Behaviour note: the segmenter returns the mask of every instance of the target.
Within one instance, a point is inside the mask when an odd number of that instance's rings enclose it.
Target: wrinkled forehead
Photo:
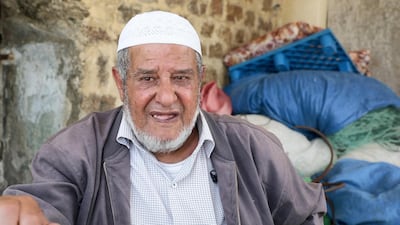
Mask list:
[[[158,44],[145,44],[129,47],[129,51],[131,66],[136,67],[151,67],[166,66],[176,68],[186,69],[191,68],[197,68],[197,59],[196,54],[194,50],[188,47],[182,45],[172,44]]]

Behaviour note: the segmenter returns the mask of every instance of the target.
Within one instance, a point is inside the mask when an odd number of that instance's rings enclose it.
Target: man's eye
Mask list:
[[[189,76],[185,75],[178,75],[173,77],[175,78],[173,79],[178,80],[188,80],[191,78]]]
[[[143,81],[153,81],[154,79],[154,77],[150,77],[149,76],[145,77],[141,77],[140,80]]]

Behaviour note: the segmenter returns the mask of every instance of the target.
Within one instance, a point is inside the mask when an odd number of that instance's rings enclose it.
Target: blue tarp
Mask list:
[[[260,74],[248,76],[232,84],[227,85],[224,90],[232,100],[233,114],[262,114],[280,122],[291,128],[297,125],[312,127],[317,129],[326,135],[331,135],[358,119],[370,111],[389,106],[394,106],[400,109],[400,97],[395,94],[390,88],[383,83],[371,77],[368,77],[355,73],[332,71],[296,70],[271,74]],[[304,134],[310,139],[314,138],[316,134],[312,134],[304,130],[294,129]]]
[[[352,159],[341,159],[336,162],[334,166],[321,182],[328,182],[332,183],[339,182],[343,182],[345,186],[334,191],[326,193],[328,199],[332,201],[334,209],[336,221],[338,225],[359,225],[363,224],[384,225],[400,225],[400,167],[388,163],[380,162],[375,163]],[[332,219],[332,208],[328,207],[328,214]]]

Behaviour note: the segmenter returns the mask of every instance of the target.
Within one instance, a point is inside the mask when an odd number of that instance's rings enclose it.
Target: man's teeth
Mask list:
[[[161,115],[155,114],[157,115],[153,115],[154,118],[162,120],[167,120],[172,118],[175,116],[172,114],[165,115]]]

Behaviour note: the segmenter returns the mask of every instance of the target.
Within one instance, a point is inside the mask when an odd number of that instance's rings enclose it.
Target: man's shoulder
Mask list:
[[[224,136],[229,142],[238,142],[247,143],[252,140],[261,139],[265,142],[274,143],[280,145],[280,141],[275,135],[264,128],[248,121],[238,116],[230,115],[219,115],[211,113],[204,113],[206,119],[212,133],[215,139],[219,139]]]
[[[240,131],[241,133],[245,132],[258,133],[260,132],[264,134],[267,133],[269,136],[269,133],[265,129],[260,126],[254,124],[240,117],[232,115],[219,115],[211,113],[205,113],[208,123],[212,126],[217,127],[225,131],[234,131],[232,132]]]
[[[81,119],[76,122],[75,124],[90,123],[103,123],[107,122],[116,118],[121,111],[121,106],[105,111],[95,111],[90,113]]]
[[[104,136],[108,134],[113,126],[117,119],[121,117],[121,107],[117,107],[110,110],[101,112],[92,112],[79,120],[67,126],[59,131],[51,137],[49,138],[48,142],[53,141],[62,137],[64,138],[68,137],[68,139],[72,138],[76,138],[76,139],[85,137],[87,138],[94,135],[99,136]]]

